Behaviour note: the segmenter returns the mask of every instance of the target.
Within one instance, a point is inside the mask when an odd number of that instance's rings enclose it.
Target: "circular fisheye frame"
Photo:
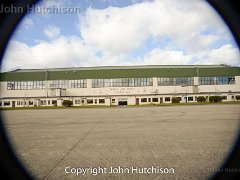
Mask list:
[[[8,139],[3,123],[3,118],[2,113],[1,111],[0,118],[0,172],[0,177],[3,179],[33,179],[30,172],[28,172],[25,168],[22,163],[17,157]],[[6,1],[1,1],[0,5],[2,9],[7,8],[5,9],[9,9],[13,6],[18,7],[22,7],[24,11],[20,13],[16,13],[0,12],[0,32],[1,36],[0,41],[0,60],[1,60],[0,64],[2,64],[2,61],[5,50],[9,40],[15,29],[20,22],[23,17],[26,13],[28,7],[39,1],[37,0],[23,0],[25,1],[17,0],[10,0]]]
[[[0,176],[4,176],[10,179],[33,179],[31,174],[18,159],[17,156],[11,146],[11,144],[8,140],[4,126],[2,122],[2,113],[1,111],[0,130],[0,172],[1,172]],[[27,12],[27,8],[37,2],[33,0],[22,0],[16,1],[10,0],[5,3],[1,3],[1,7],[2,9],[6,7],[6,9],[11,8],[11,6],[20,7],[22,6],[24,11],[22,12],[14,13],[0,12],[0,32],[1,36],[0,41],[0,56],[2,61],[4,53],[6,49],[9,40],[15,29],[26,13]],[[240,23],[239,6],[236,0],[227,1],[225,0],[209,0],[208,2],[213,6],[225,21],[231,30],[237,42],[239,48],[240,40]],[[240,179],[240,133],[235,144],[228,158],[224,164],[220,168],[219,166],[219,171],[214,171],[217,173],[211,179]],[[75,167],[67,166],[65,170],[68,173],[76,173],[77,169]],[[125,105],[126,101],[123,99],[119,101],[120,105]],[[148,99],[145,100],[148,101]]]
[[[208,2],[213,6],[225,21],[226,23],[229,27],[235,38],[238,45],[238,49],[240,46],[240,25],[239,27],[240,21],[240,16],[239,11],[240,13],[240,7],[238,1],[236,0],[227,1],[223,0],[217,1],[219,0],[209,0]],[[219,169],[216,173],[212,178],[213,179],[239,179],[240,177],[240,133],[239,131],[238,136],[238,137],[235,144],[232,149],[228,158],[223,165]]]

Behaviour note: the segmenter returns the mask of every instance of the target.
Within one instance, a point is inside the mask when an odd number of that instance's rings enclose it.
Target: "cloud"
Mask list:
[[[86,44],[93,45],[103,51],[105,51],[114,55],[119,54],[124,54],[129,53],[139,48],[145,43],[147,39],[152,38],[160,40],[165,37],[171,38],[167,48],[180,48],[188,51],[193,52],[208,48],[212,42],[222,38],[221,34],[227,34],[228,39],[230,42],[231,37],[220,18],[216,14],[212,8],[206,2],[197,0],[193,1],[189,0],[182,1],[172,0],[159,0],[151,2],[145,2],[122,8],[116,7],[109,7],[103,10],[88,8],[84,15],[80,16],[79,23],[79,29]],[[210,28],[214,30],[211,35],[205,35],[201,33]]]
[[[199,52],[188,54],[187,55],[184,51],[178,50],[170,50],[154,49],[150,52],[144,56],[142,63],[143,64],[151,65],[151,64],[172,65],[199,64],[199,65],[208,64],[226,64],[235,66],[239,65],[239,55],[238,48],[234,47],[230,44],[228,44],[215,49],[207,50]]]
[[[240,60],[239,54],[239,50],[237,47],[233,47],[231,44],[227,44],[218,48],[204,51],[194,54],[197,60],[195,63],[196,64],[226,64],[235,66],[239,66],[240,64],[239,60]]]
[[[178,64],[176,65],[190,64],[192,57],[192,55],[185,55],[183,51],[171,50],[167,50],[157,49],[158,48],[154,49],[150,52],[144,56],[143,60],[143,64],[151,65],[151,64],[155,65],[159,64],[164,65],[173,65]]]
[[[93,47],[87,46],[84,43],[80,38],[75,36],[69,37],[61,36],[49,42],[45,42],[43,41],[34,46],[28,46],[27,44],[16,41],[12,41],[9,46],[7,53],[5,55],[3,63],[3,69],[8,70],[18,67],[23,68],[45,68],[64,67],[99,66],[130,65],[158,65],[156,64],[165,65],[174,65],[197,64],[219,64],[224,63],[230,65],[239,65],[239,56],[238,49],[230,44],[225,45],[218,48],[189,54],[181,50],[167,50],[156,48],[147,53],[142,57],[133,58],[133,57],[126,55],[122,55],[112,56],[112,54],[105,53],[100,56],[96,56],[98,50]]]
[[[51,25],[51,26],[46,27],[44,30],[44,34],[50,38],[51,39],[55,38],[59,36],[61,32],[61,29],[59,27]]]
[[[66,67],[85,66],[90,65],[94,66],[95,62],[100,66],[101,62],[95,55],[91,48],[84,46],[83,42],[79,38],[74,36],[68,37],[61,36],[48,42],[44,41],[40,42],[36,45],[30,46],[24,43],[17,41],[12,41],[9,45],[8,49],[4,56],[3,65],[3,69],[7,70],[18,67],[23,68],[37,68],[58,67]]]

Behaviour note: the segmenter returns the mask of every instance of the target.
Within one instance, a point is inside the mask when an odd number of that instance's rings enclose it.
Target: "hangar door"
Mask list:
[[[119,99],[118,101],[118,105],[128,105],[128,103],[127,99]]]

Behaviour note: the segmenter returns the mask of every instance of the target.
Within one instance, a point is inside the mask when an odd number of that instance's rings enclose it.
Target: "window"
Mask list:
[[[87,80],[85,79],[82,79],[78,80],[69,80],[68,84],[69,83],[70,83],[69,88],[86,88],[87,86]]]
[[[165,102],[170,102],[170,97],[165,97]]]
[[[10,101],[4,101],[4,104],[2,105],[6,106],[10,106]]]
[[[193,77],[179,77],[175,78],[175,84],[177,85],[184,86],[188,86],[193,85]]]
[[[105,104],[105,99],[99,99],[99,104]]]
[[[33,105],[33,101],[29,101],[29,105]]]
[[[120,84],[120,80],[116,79],[112,79],[111,82],[111,87],[119,87],[121,83]]]
[[[67,80],[56,80],[52,81],[52,83],[50,84],[50,88],[68,88],[69,86],[69,81]]]
[[[93,104],[93,99],[87,99],[87,104]]]
[[[148,102],[151,102],[151,98],[148,98]]]
[[[215,83],[215,78],[213,77],[199,77],[199,84],[202,85],[214,85]]]
[[[158,98],[152,98],[152,102],[158,102]]]
[[[223,76],[221,77],[216,77],[216,84],[220,84],[218,85],[225,84],[235,84],[235,77],[231,77]]]
[[[147,102],[147,98],[141,98],[141,102]]]
[[[158,86],[170,86],[174,85],[174,78],[162,77],[160,78],[158,78]]]
[[[57,105],[57,100],[52,100],[52,104],[54,105]]]
[[[92,82],[92,87],[94,88],[109,87],[109,79],[93,79]],[[106,80],[106,85],[105,83]]]
[[[181,86],[188,86],[193,85],[193,77],[160,77],[162,78],[158,78],[158,86],[172,86],[176,85]]]
[[[188,101],[193,101],[193,97],[188,97]]]
[[[199,84],[202,85],[212,85],[216,84],[218,85],[235,84],[235,77],[233,76],[220,76],[216,77],[199,77]]]
[[[93,79],[92,82],[92,86],[93,88],[110,87],[130,87],[147,86],[151,86],[153,85],[153,81],[152,78],[119,78],[115,79]]]
[[[7,85],[7,89],[10,90],[25,90],[40,89],[44,89],[45,87],[45,81],[18,81],[18,82],[16,81],[14,82],[8,82]]]
[[[153,79],[151,78],[134,78],[134,85],[135,87],[144,86],[152,86],[153,84]]]
[[[115,103],[115,99],[112,99],[112,103]]]
[[[27,81],[27,89],[30,89],[28,90],[33,89],[34,89],[34,85],[33,81],[29,81],[28,83]]]
[[[76,99],[78,100],[75,100],[75,104],[81,104],[81,103],[80,99]]]
[[[36,89],[44,89],[45,87],[45,82],[43,81],[36,81],[35,84]]]
[[[95,99],[95,104],[97,104],[97,99]]]
[[[87,86],[87,84],[86,79],[81,79],[79,80],[55,80],[51,82],[50,87],[51,88],[55,89],[62,88],[64,89],[69,88],[86,88]]]
[[[27,88],[27,83],[28,82],[24,81],[22,82],[21,83],[21,89],[26,90]]]
[[[122,86],[125,87],[130,87],[134,86],[134,79],[132,78],[123,78],[122,81]]]
[[[46,105],[46,100],[41,100],[40,103],[40,105]]]
[[[8,82],[7,85],[7,89],[10,90],[14,90],[15,89],[15,85],[14,82]]]

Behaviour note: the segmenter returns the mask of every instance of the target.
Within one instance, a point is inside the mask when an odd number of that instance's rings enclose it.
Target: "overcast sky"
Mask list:
[[[3,62],[2,70],[10,70],[16,68],[74,67],[91,66],[108,66],[131,65],[170,65],[175,64],[179,65],[192,64],[217,64],[240,65],[239,49],[236,44],[228,28],[212,7],[204,1],[200,0],[153,0],[149,1],[139,0],[97,0],[93,1],[87,0],[45,0],[37,6],[42,8],[65,7],[70,9],[77,8],[81,10],[76,13],[68,13],[64,14],[32,12],[26,16],[19,26],[11,40],[6,51]]]

